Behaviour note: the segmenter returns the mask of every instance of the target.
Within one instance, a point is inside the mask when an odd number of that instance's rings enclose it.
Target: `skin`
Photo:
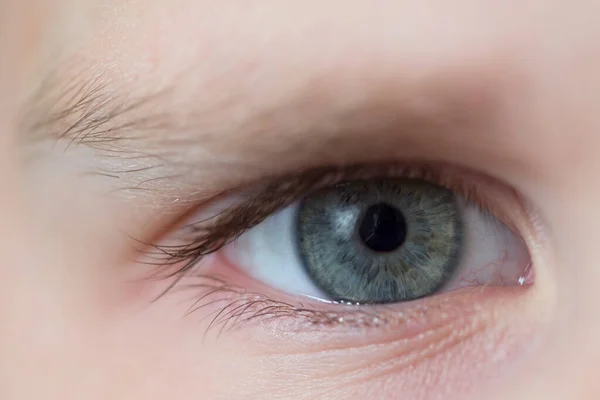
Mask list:
[[[0,399],[347,399],[378,398],[429,399],[600,399],[597,369],[600,363],[600,272],[596,262],[600,158],[600,45],[599,2],[590,1],[335,1],[218,1],[22,1],[0,0],[0,180],[4,197],[0,203],[0,355]],[[199,293],[180,289],[153,301],[169,285],[165,279],[150,279],[131,237],[146,242],[171,238],[179,225],[213,200],[261,183],[266,177],[293,174],[310,167],[363,164],[423,159],[469,169],[503,184],[481,184],[528,242],[536,278],[530,287],[501,287],[453,293],[420,305],[390,305],[391,323],[381,327],[356,321],[319,324],[288,319],[258,321],[216,334],[207,316],[219,309],[215,304],[184,317]],[[69,87],[82,87],[87,82],[100,82],[100,94],[114,100],[101,110],[117,115],[103,126],[114,129],[136,119],[132,128],[114,131],[116,147],[64,132],[82,114],[76,110],[56,123],[46,117],[68,107]],[[241,275],[238,271],[227,275],[235,284],[287,302],[300,301]],[[522,194],[536,214],[521,212],[504,189],[509,185]],[[114,110],[150,97],[142,105],[120,114]],[[214,255],[209,264],[226,270],[226,262]]]

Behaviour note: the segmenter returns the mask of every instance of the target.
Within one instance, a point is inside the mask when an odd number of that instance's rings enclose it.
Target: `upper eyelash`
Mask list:
[[[173,265],[186,261],[184,265],[169,276],[187,271],[191,267],[202,257],[212,254],[248,230],[257,225],[277,210],[319,189],[336,184],[349,179],[357,180],[386,177],[391,178],[405,178],[430,180],[435,183],[440,180],[440,175],[432,166],[422,165],[418,167],[403,164],[397,164],[392,166],[386,165],[365,167],[359,166],[344,168],[325,168],[313,169],[296,176],[280,178],[266,185],[254,196],[238,205],[228,208],[209,218],[186,226],[189,237],[179,239],[185,243],[176,245],[142,244],[151,246],[156,252],[147,254],[159,257],[155,262],[149,263],[158,265]]]

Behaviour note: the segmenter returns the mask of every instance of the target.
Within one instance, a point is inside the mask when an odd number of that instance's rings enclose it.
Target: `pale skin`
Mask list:
[[[0,6],[0,175],[3,199],[0,203],[0,399],[529,399],[599,399],[600,271],[597,266],[600,173],[600,1],[302,1],[93,0],[1,1]],[[333,323],[298,318],[287,311],[284,318],[256,319],[221,331],[214,327],[219,301],[189,313],[202,294],[178,287],[162,296],[171,281],[147,273],[161,266],[145,264],[143,244],[170,240],[184,222],[214,201],[261,185],[268,177],[292,176],[308,168],[407,161],[424,160],[471,171],[518,191],[536,213],[505,206],[507,215],[528,244],[533,272],[526,286],[475,288],[413,303],[385,305],[390,322],[358,319],[357,314],[339,314],[341,305],[313,305],[335,315]],[[237,271],[224,278],[229,284],[293,306],[308,301],[256,282]],[[501,203],[506,197],[500,188],[491,200]],[[217,254],[206,263],[225,268]]]

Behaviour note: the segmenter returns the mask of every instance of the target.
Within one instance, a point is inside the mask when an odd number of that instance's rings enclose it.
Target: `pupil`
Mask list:
[[[395,250],[401,246],[406,239],[407,233],[407,228],[405,219],[402,213],[396,208],[384,203],[379,203],[368,208],[360,224],[358,232],[361,238],[370,249],[377,252],[390,252]]]

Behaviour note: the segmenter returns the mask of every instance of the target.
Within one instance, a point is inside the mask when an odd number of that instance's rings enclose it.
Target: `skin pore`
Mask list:
[[[4,196],[0,205],[2,262],[0,269],[0,399],[416,399],[598,399],[600,272],[596,264],[599,183],[600,105],[600,3],[591,1],[313,1],[81,0],[0,1],[0,178]],[[489,206],[527,244],[533,271],[526,286],[477,287],[440,294],[412,303],[353,307],[301,299],[248,277],[217,252],[208,253],[202,265],[209,272],[177,278],[178,263],[148,261],[149,252],[181,245],[182,227],[202,219],[209,208],[253,198],[266,187],[313,187],[297,178],[307,171],[389,165],[440,165],[442,182],[471,182],[468,195]],[[276,207],[253,201],[232,219],[237,220]]]

